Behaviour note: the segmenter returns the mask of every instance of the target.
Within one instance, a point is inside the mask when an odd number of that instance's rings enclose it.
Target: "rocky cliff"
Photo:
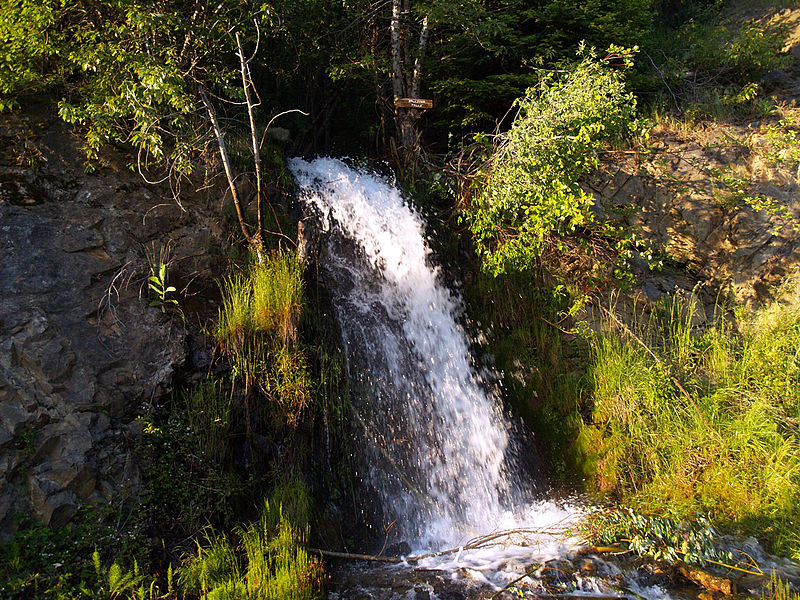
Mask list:
[[[13,515],[28,511],[56,528],[69,520],[81,501],[99,502],[121,493],[137,494],[140,484],[134,453],[137,418],[148,404],[166,395],[187,362],[187,328],[177,312],[150,305],[147,281],[154,263],[167,262],[169,283],[178,288],[176,295],[190,295],[202,282],[211,283],[209,250],[221,234],[203,202],[176,204],[168,190],[145,184],[139,175],[124,167],[126,158],[109,149],[94,172],[86,173],[79,140],[57,116],[51,103],[30,104],[18,114],[0,117],[0,532],[6,537],[14,532]]]

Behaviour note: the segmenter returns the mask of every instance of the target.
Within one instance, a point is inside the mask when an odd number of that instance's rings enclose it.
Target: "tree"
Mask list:
[[[17,23],[27,22],[48,40],[52,31],[64,32],[50,50],[52,55],[61,57],[62,67],[79,74],[67,88],[70,99],[60,102],[60,114],[66,121],[85,126],[85,151],[90,162],[97,157],[101,145],[111,142],[131,143],[136,152],[135,166],[148,182],[170,181],[177,199],[182,179],[193,172],[199,156],[207,152],[209,143],[215,140],[243,235],[259,254],[263,240],[263,191],[258,138],[254,113],[254,87],[249,67],[252,58],[245,57],[243,38],[258,40],[261,25],[270,24],[270,5],[252,1],[224,0],[211,4],[198,0],[183,2],[168,0],[143,5],[133,0],[90,2],[78,1],[61,10],[61,22],[30,11],[23,2],[16,11]],[[247,110],[255,179],[256,226],[251,230],[246,221],[231,159],[226,146],[223,123],[213,102],[226,106],[233,114]]]
[[[401,147],[406,153],[417,154],[419,150],[419,132],[417,126],[422,110],[411,107],[397,107],[396,102],[401,98],[419,99],[422,80],[423,65],[429,37],[429,15],[423,15],[419,29],[419,38],[414,52],[411,51],[410,35],[413,30],[411,26],[413,20],[410,13],[410,0],[392,0],[392,14],[390,24],[391,43],[392,87],[395,102],[395,119]]]

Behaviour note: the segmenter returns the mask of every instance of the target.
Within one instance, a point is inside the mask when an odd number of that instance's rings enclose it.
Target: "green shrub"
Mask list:
[[[511,129],[500,137],[485,173],[485,180],[480,183],[477,199],[465,214],[485,268],[494,273],[527,268],[540,253],[548,237],[568,235],[591,221],[592,197],[581,189],[577,180],[599,164],[597,154],[603,143],[628,134],[634,122],[636,102],[633,95],[625,90],[623,71],[612,66],[612,58],[622,62],[624,66],[632,64],[632,51],[612,47],[608,58],[600,61],[592,51],[586,53],[577,67],[564,74],[548,74],[518,102],[519,112]]]

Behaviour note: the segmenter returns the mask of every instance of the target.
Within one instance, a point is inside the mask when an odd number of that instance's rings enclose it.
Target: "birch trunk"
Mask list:
[[[245,238],[252,244],[252,238],[247,229],[243,215],[237,189],[235,185],[235,180],[224,140],[214,107],[207,95],[206,91],[201,87],[199,91],[209,115],[216,138],[220,154],[230,191],[232,196],[241,230]]]

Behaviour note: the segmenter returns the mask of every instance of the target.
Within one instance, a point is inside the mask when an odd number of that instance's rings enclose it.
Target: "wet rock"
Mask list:
[[[398,543],[394,543],[387,547],[384,553],[387,556],[393,556],[397,557],[402,556],[406,556],[411,553],[411,549],[410,545],[406,542],[400,542]]]

